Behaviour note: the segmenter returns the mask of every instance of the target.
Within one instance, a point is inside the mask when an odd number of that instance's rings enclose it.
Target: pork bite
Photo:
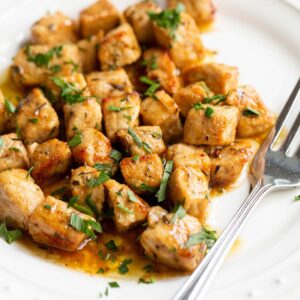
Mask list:
[[[78,69],[81,70],[81,67],[79,51],[77,46],[73,44],[67,44],[65,45],[52,47],[45,45],[34,45],[21,48],[13,59],[12,74],[14,81],[18,84],[28,86],[34,86],[42,84],[47,80],[49,76],[53,75],[59,71],[63,71],[67,73],[72,73],[74,67],[69,62],[78,65]]]
[[[165,48],[169,50],[171,57],[175,64],[178,68],[183,69],[187,66],[196,63],[200,61],[204,58],[205,51],[202,43],[199,31],[195,22],[191,16],[177,8],[177,9],[168,10],[169,14],[176,20],[174,26],[171,28],[165,28],[159,20],[161,19],[161,15],[150,13],[150,17],[153,22],[154,33],[158,44]],[[164,15],[164,12],[160,13]]]
[[[132,191],[127,185],[121,184],[114,180],[109,180],[104,183],[104,185],[107,191],[108,202],[110,207],[114,209],[114,215],[113,219],[116,227],[119,232],[123,232],[136,226],[141,223],[146,222],[149,206],[145,201],[135,194]]]
[[[107,0],[100,0],[98,1],[82,11],[80,14],[80,27],[82,36],[86,38],[96,34],[101,30],[107,32],[111,30],[117,26],[120,22],[120,18],[119,13],[115,7]]]
[[[101,130],[102,126],[102,113],[100,104],[96,100],[95,98],[89,97],[84,102],[72,104],[64,104],[63,108],[65,120],[66,134],[68,139],[70,139],[78,132],[80,132],[87,128],[93,128],[97,130]]]
[[[275,122],[275,118],[274,114],[270,112],[263,102],[261,98],[257,92],[252,86],[246,85],[247,86],[242,86],[235,89],[230,92],[226,100],[227,105],[238,107],[241,115],[237,126],[237,135],[240,137],[247,137],[256,136],[265,132],[271,129]]]
[[[184,167],[184,166],[202,170],[209,177],[211,166],[211,162],[209,156],[205,152],[203,148],[197,147],[190,145],[188,145],[181,143],[175,144],[169,147],[166,152],[166,161],[172,160],[174,169],[178,167]]]
[[[147,77],[152,80],[157,81],[166,92],[172,95],[179,89],[180,85],[180,80],[178,76],[177,77],[177,72],[176,67],[173,61],[172,61],[168,52],[157,48],[149,49],[144,52],[143,56],[143,60],[142,64],[146,66]]]
[[[56,45],[71,43],[77,42],[77,27],[74,21],[60,12],[55,12],[57,13],[47,15],[43,17],[34,24],[31,29],[31,42],[34,44],[55,46]]]
[[[187,117],[186,122],[184,126],[184,142],[188,144],[197,145],[228,145],[234,142],[236,134],[236,129],[238,121],[239,115],[239,111],[235,107],[225,106],[220,106],[202,105],[200,104],[191,109]]]
[[[142,1],[129,7],[125,10],[124,14],[127,20],[133,28],[135,33],[138,40],[141,44],[149,44],[154,41],[154,34],[153,30],[152,23],[149,17],[148,12],[153,12],[157,13],[161,12],[161,8],[152,0],[145,0],[147,1]]]
[[[208,204],[209,186],[209,182],[208,177],[202,172],[200,168],[195,168],[182,166],[176,168],[173,172],[169,180],[168,187],[168,198],[175,204],[180,203],[189,214],[201,220],[201,222],[204,222],[206,218],[206,211]]]
[[[148,217],[148,228],[141,234],[140,242],[145,252],[145,254],[153,260],[173,268],[185,271],[193,271],[204,257],[206,249],[204,242],[193,244],[189,242],[191,236],[201,233],[202,227],[199,221],[194,217],[187,215],[181,218],[176,218],[173,214],[169,214],[161,209],[160,207],[151,207]]]
[[[58,136],[59,126],[59,120],[57,114],[50,103],[45,97],[43,93],[40,89],[36,88],[30,92],[27,96],[19,105],[16,118],[17,124],[21,138],[23,139],[26,144],[31,144],[35,142],[40,143],[48,139],[53,138]]]
[[[76,203],[87,206],[98,216],[102,211],[103,206],[105,199],[105,195],[103,181],[110,178],[104,174],[100,175],[100,171],[94,168],[87,166],[82,166],[78,168],[71,171],[71,185],[72,195],[79,198]],[[112,169],[112,165],[107,165],[110,170]]]
[[[212,1],[210,0],[168,0],[168,7],[175,9],[181,2],[185,7],[185,10],[188,14],[192,16],[195,21],[200,28],[200,29],[204,26],[209,24],[214,21],[214,20],[216,9]]]
[[[27,152],[22,142],[17,136],[17,134],[13,133],[12,133],[0,136],[0,172],[8,169],[13,168],[27,169],[29,164],[29,162]]]
[[[29,176],[28,171],[21,169],[11,169],[0,172],[0,220],[6,220],[7,224],[16,228],[27,230],[28,226],[29,219],[31,215],[35,209],[44,199],[44,195],[39,186],[35,184],[33,179]]]
[[[244,167],[249,160],[252,154],[251,148],[251,144],[245,141],[236,141],[231,145],[221,148],[214,148],[210,149],[209,155],[211,159],[211,170],[210,185],[214,187],[225,187],[233,183],[237,180],[241,173]]]
[[[139,155],[137,156],[142,156],[150,153],[155,154],[161,155],[165,152],[166,148],[162,138],[162,132],[160,126],[139,126],[129,129],[122,129],[117,132],[117,136],[122,145],[124,149],[129,155],[134,156]]]
[[[211,63],[205,63],[207,64],[202,64],[194,66],[185,70],[183,74],[183,78],[186,83],[192,83],[200,81],[204,81],[209,88],[216,94],[226,94],[232,89],[236,88],[238,83],[239,76],[239,72],[237,67],[229,66],[223,64]]]
[[[102,72],[95,72],[91,73],[86,76],[87,80],[87,83],[92,95],[98,98],[98,99],[102,99],[110,97],[114,97],[125,96],[125,95],[133,92],[133,89],[130,81],[126,73],[123,68],[119,68],[115,70],[106,71]]]
[[[85,164],[92,167],[97,163],[103,164],[107,163],[108,164],[113,164],[113,159],[109,157],[112,150],[110,141],[104,134],[95,129],[91,128],[85,128],[82,132],[78,132],[69,143],[72,150],[72,154],[77,163],[85,165]]]
[[[148,190],[156,190],[160,185],[163,176],[164,168],[160,157],[156,154],[150,154],[148,155],[131,157],[129,158],[125,158],[121,161],[120,166],[122,174],[126,183],[135,193],[140,194],[144,194],[148,191],[142,187],[146,186]]]
[[[141,105],[141,114],[145,125],[159,126],[161,128],[163,135],[163,139],[165,143],[173,142],[179,139],[182,135],[183,127],[179,115],[179,110],[177,105],[173,99],[164,91],[157,91],[154,97],[149,97],[144,100]]]
[[[117,138],[117,134],[118,130],[136,126],[139,124],[139,116],[141,99],[138,93],[134,93],[125,96],[113,97],[107,98],[102,101],[102,108],[104,119],[105,128],[107,136],[114,142]]]
[[[33,152],[30,156],[30,161],[33,168],[31,173],[33,178],[38,181],[42,181],[46,178],[49,178],[57,175],[61,175],[65,174],[68,170],[70,166],[71,160],[71,151],[66,142],[61,141],[57,139],[51,139],[40,144],[36,146]]]
[[[69,209],[67,203],[50,196],[47,196],[45,200],[41,203],[39,205],[32,214],[29,221],[29,232],[35,242],[48,246],[70,252],[73,252],[83,247],[89,237],[88,235],[78,230],[71,226],[71,220],[74,215],[83,222],[85,221],[94,220],[89,216],[79,212],[69,206]]]
[[[203,81],[200,81],[181,88],[174,94],[174,100],[178,106],[181,114],[182,116],[187,117],[188,113],[193,106],[195,104],[199,102],[201,103],[205,100],[203,99],[209,98],[213,96],[213,94]]]
[[[115,68],[121,67],[132,64],[140,58],[141,54],[141,50],[137,40],[134,34],[133,30],[129,24],[124,23],[108,33],[104,38],[99,49],[99,59],[101,63],[101,69],[104,70],[117,69]]]

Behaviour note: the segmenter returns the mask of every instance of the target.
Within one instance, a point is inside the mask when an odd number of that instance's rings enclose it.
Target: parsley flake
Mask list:
[[[140,138],[130,126],[128,129],[129,136],[130,135],[134,141],[138,146],[139,148],[143,148],[147,154],[151,153],[151,148],[147,143],[143,142]]]
[[[190,235],[190,236],[185,246],[188,248],[193,246],[204,242],[207,246],[208,249],[210,249],[216,241],[217,240],[216,236],[216,232],[214,231],[209,230],[204,227],[203,227],[201,231],[198,233]]]
[[[1,237],[9,244],[13,243],[13,242],[22,237],[22,233],[19,229],[13,230],[9,230],[7,229],[5,219],[4,221],[0,223],[0,237]]]
[[[116,205],[122,212],[123,212],[127,214],[133,214],[133,211],[129,209],[123,205],[119,203]]]
[[[163,178],[162,178],[160,186],[158,191],[156,195],[157,199],[158,197],[158,202],[161,202],[165,200],[166,193],[168,181],[173,169],[173,161],[167,161],[164,171]]]
[[[75,213],[72,213],[71,216],[70,221],[70,225],[75,229],[86,234],[87,236],[92,238],[96,238],[95,231],[99,233],[103,232],[102,231],[102,229],[101,224],[94,220],[90,219],[83,219],[82,217]]]
[[[214,109],[210,107],[207,107],[205,111],[205,117],[211,118],[214,112]]]
[[[114,159],[118,164],[121,160],[122,158],[122,153],[114,149],[113,149],[110,154],[110,158]]]
[[[127,273],[129,270],[128,265],[132,263],[133,260],[131,259],[126,258],[119,266],[118,269],[119,273],[123,275]]]
[[[9,99],[4,99],[4,104],[7,112],[11,114],[12,114],[16,112],[16,108],[13,104]]]
[[[252,117],[250,116],[256,117],[260,115],[260,113],[258,111],[248,107],[243,111],[242,115],[243,113],[243,116]]]
[[[156,98],[155,93],[160,86],[160,83],[150,80],[149,78],[145,76],[141,76],[140,79],[141,82],[147,84],[149,86],[145,93],[143,94],[146,96],[153,97],[151,98],[157,99],[157,96]]]
[[[77,146],[81,144],[82,140],[82,135],[80,133],[76,133],[70,141],[68,141],[68,145],[72,148]]]
[[[110,179],[110,177],[103,171],[101,171],[98,177],[92,178],[87,181],[87,186],[93,188],[98,186]]]
[[[186,210],[181,206],[183,205],[177,204],[174,209],[174,211],[173,209],[174,214],[171,220],[171,223],[175,223],[179,218],[179,220],[185,217],[186,215]]]
[[[118,283],[119,282],[114,281],[112,282],[110,282],[108,283],[111,288],[119,288],[120,287]]]
[[[116,245],[114,240],[110,240],[109,242],[105,243],[105,247],[109,250],[113,252],[119,251],[118,250],[118,249],[117,245]]]

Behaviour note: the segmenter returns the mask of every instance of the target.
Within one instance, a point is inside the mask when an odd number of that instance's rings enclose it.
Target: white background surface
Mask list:
[[[217,61],[238,66],[241,74],[241,83],[249,83],[256,87],[269,107],[275,112],[279,112],[300,74],[300,14],[283,2],[275,0],[216,0],[218,8],[217,22],[214,31],[202,37],[206,46],[219,52]],[[210,291],[207,300],[242,300],[246,299],[283,300],[300,300],[300,203],[293,203],[294,196],[300,192],[295,190],[288,192],[272,194],[262,202],[252,216],[240,236],[241,246],[235,254],[228,258]],[[98,299],[97,294],[104,291],[108,279],[90,276],[62,268],[32,256],[15,245],[9,246],[0,239],[0,299],[9,300],[86,299]],[[18,43],[24,39],[31,24],[47,11],[60,10],[75,17],[80,9],[89,4],[91,0],[0,0],[0,68],[5,70],[16,50]],[[121,289],[111,289],[109,299],[151,299],[166,300],[170,298],[184,279],[173,279],[160,282],[153,285],[138,285],[134,282],[119,281]],[[211,210],[211,224],[217,228],[221,229],[247,194],[249,185],[244,183],[231,193],[214,201]],[[114,2],[121,10],[134,1],[115,0]]]

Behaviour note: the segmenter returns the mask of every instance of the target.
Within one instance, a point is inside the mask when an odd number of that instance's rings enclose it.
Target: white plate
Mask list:
[[[274,0],[217,0],[218,13],[215,31],[204,36],[204,41],[207,46],[219,51],[218,61],[238,66],[240,70],[242,83],[250,83],[256,87],[269,107],[275,112],[279,112],[300,74],[300,14],[283,2]],[[273,194],[262,202],[254,213],[240,236],[241,248],[228,258],[210,291],[207,300],[276,299],[300,300],[300,241],[298,237],[300,229],[300,203],[293,203],[293,198],[299,191],[293,191]],[[99,299],[98,293],[104,291],[106,284],[110,279],[90,276],[61,267],[30,255],[16,244],[10,246],[0,240],[0,300],[45,300],[50,299],[61,300],[76,299],[80,300]],[[79,10],[89,4],[91,0],[0,0],[0,61],[1,69],[6,69],[20,42],[24,40],[32,23],[47,11],[61,10],[71,16],[77,16]],[[118,280],[121,289],[110,289],[109,299],[153,299],[168,300],[183,282],[183,278],[166,280],[150,285],[144,285],[131,282]],[[221,229],[247,194],[249,186],[246,182],[231,193],[214,201],[211,210],[211,224],[217,228]],[[121,10],[134,1],[129,0],[115,0],[114,2]]]

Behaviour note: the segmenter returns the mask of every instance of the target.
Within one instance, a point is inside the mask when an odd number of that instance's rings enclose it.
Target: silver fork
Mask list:
[[[297,103],[296,99],[300,88],[300,77],[297,83],[282,111],[275,125],[257,153],[251,165],[250,180],[252,189],[249,195],[240,207],[212,248],[197,268],[171,300],[203,300],[209,286],[220,267],[247,218],[261,199],[268,193],[275,190],[296,188],[300,188],[300,147],[293,157],[287,156],[296,140],[297,132],[300,125],[300,113],[299,113],[284,143],[280,147],[275,147],[280,138],[280,134]]]

